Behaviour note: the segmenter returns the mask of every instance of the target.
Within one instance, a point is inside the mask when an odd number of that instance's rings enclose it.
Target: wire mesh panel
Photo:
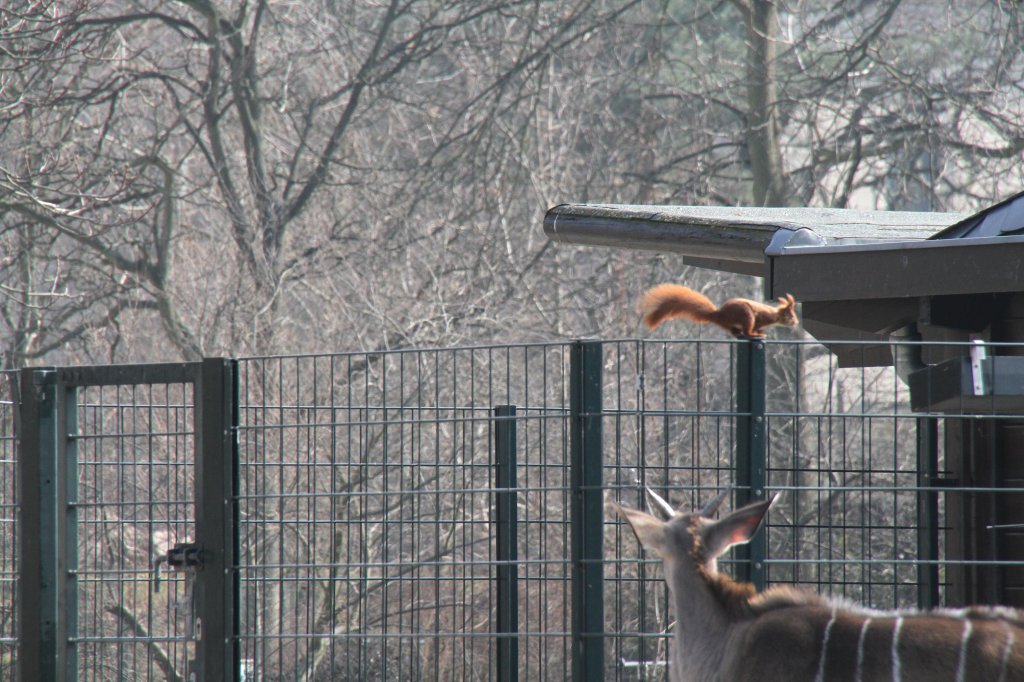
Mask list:
[[[77,429],[73,435],[77,462],[77,631],[72,640],[77,656],[77,680],[185,680],[188,662],[194,655],[191,585],[186,573],[164,572],[158,588],[153,567],[174,544],[194,538],[193,489],[194,463],[194,389],[191,383],[84,386],[77,389]]]
[[[779,343],[770,345],[771,380],[779,390],[768,390],[770,488],[784,493],[770,517],[770,580],[774,583],[796,583],[867,606],[890,609],[917,605],[919,578],[917,560],[918,502],[917,439],[920,416],[910,411],[910,391],[892,367],[838,368],[835,358],[818,345],[800,343]]]
[[[767,520],[766,577],[769,584],[790,583],[873,607],[888,608],[917,606],[919,593],[917,439],[921,415],[911,413],[909,392],[892,367],[840,369],[831,355],[818,344],[768,342],[764,357],[764,462],[767,493],[782,494]],[[732,486],[739,497],[736,477],[743,414],[736,412],[738,386],[739,342],[645,342],[608,344],[608,363],[617,369],[605,396],[611,428],[606,429],[606,461],[615,495],[634,507],[645,508],[641,485],[649,485],[683,511],[699,508],[721,489]],[[612,644],[607,668],[609,679],[667,679],[667,646],[673,620],[658,558],[640,551],[633,536],[620,525],[609,525],[609,552],[614,558],[607,585],[610,607],[606,621]],[[727,557],[721,564],[726,572],[737,572]]]
[[[247,673],[260,680],[295,679],[324,680],[495,679],[497,638],[513,635],[496,631],[494,407],[516,405],[518,545],[518,650],[521,679],[564,679],[569,652],[569,605],[567,461],[567,347],[562,344],[366,354],[246,359],[239,366],[243,403],[240,422],[241,484],[239,507],[241,523],[242,657]]]
[[[770,580],[774,583],[797,583],[868,606],[883,608],[990,603],[1023,605],[1014,599],[1014,585],[1021,583],[1012,554],[1022,535],[1024,481],[1017,460],[1024,381],[1012,366],[991,375],[1000,386],[971,385],[970,357],[976,352],[997,357],[1020,355],[1020,345],[935,343],[893,344],[894,366],[840,368],[835,358],[815,343],[773,343],[769,365],[789,390],[770,390],[770,488],[784,492],[770,519]],[[864,355],[878,355],[878,344],[861,344]]]
[[[625,341],[605,344],[605,480],[611,496],[632,507],[644,509],[643,486],[649,486],[680,509],[695,509],[733,482],[736,437],[735,382],[737,361],[736,344],[729,342],[657,342]],[[667,642],[672,616],[658,558],[641,552],[632,533],[609,517],[606,523],[606,680],[667,679]]]
[[[952,344],[907,344],[909,353],[894,349],[894,366],[840,367],[835,357],[817,342],[767,342],[764,358],[764,439],[765,493],[781,494],[767,519],[766,574],[768,584],[792,584],[870,607],[886,609],[945,604],[1010,603],[1023,581],[1018,562],[1005,557],[1021,544],[1024,516],[1024,467],[1018,464],[1024,379],[1010,364],[985,376],[1002,386],[999,392],[979,384],[970,387],[969,346]],[[736,482],[741,423],[746,415],[735,411],[741,386],[736,383],[739,343],[629,341],[606,345],[606,396],[606,478],[614,496],[635,507],[644,508],[641,484],[649,485],[682,510],[698,509],[715,491]],[[607,679],[667,679],[666,651],[673,618],[657,557],[641,552],[632,534],[621,523],[608,523],[607,629],[611,644],[607,664]],[[1021,348],[992,344],[981,354],[1020,355]],[[863,344],[865,356],[878,356],[878,345]],[[911,375],[926,368],[923,357],[939,370]],[[742,568],[722,561],[726,573]],[[943,357],[954,367],[944,374]]]

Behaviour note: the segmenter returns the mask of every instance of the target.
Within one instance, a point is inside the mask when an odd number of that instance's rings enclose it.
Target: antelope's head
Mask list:
[[[685,513],[674,510],[665,500],[647,487],[646,491],[651,508],[662,518],[612,503],[613,507],[628,523],[642,546],[658,555],[663,561],[666,580],[673,591],[686,588],[682,581],[694,570],[709,577],[717,574],[717,558],[734,545],[748,542],[757,530],[777,495],[768,500],[752,503],[717,520],[709,518],[729,494],[729,490],[724,491],[698,512]]]

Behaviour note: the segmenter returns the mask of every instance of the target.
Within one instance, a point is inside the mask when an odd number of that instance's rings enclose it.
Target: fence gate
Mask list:
[[[19,533],[19,678],[25,680],[163,679],[170,680],[234,679],[237,674],[237,579],[230,568],[238,552],[234,521],[236,392],[234,361],[210,359],[198,363],[21,370],[18,385],[20,395],[18,480],[21,502]]]

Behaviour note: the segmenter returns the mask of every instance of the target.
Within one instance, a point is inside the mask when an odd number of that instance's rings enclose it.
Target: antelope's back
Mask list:
[[[738,681],[771,680],[838,682],[867,682],[879,680],[896,680],[903,682],[1024,682],[1024,624],[1020,613],[1006,609],[970,609],[959,611],[888,613],[851,610],[838,607],[809,606],[781,608],[762,614],[747,623],[724,667],[721,679]]]

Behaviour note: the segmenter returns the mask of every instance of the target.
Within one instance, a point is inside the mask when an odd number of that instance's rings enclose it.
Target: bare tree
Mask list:
[[[116,360],[473,342],[632,331],[635,293],[665,277],[708,281],[671,258],[552,248],[538,228],[544,208],[563,201],[794,204],[967,209],[1007,191],[1020,177],[1020,11],[1015,4],[935,8],[907,2],[799,5],[763,0],[600,2],[499,1],[469,5],[419,0],[381,4],[157,2],[89,3],[85,0],[3,8],[2,104],[3,312],[10,365],[48,358]],[[729,293],[753,294],[752,281],[728,281]]]
[[[386,206],[409,182],[410,171],[430,172],[461,139],[480,135],[479,117],[492,117],[515,105],[524,85],[553,53],[581,40],[593,25],[608,22],[629,6],[606,10],[587,0],[561,9],[541,2],[495,2],[470,6],[398,1],[377,7],[306,4],[242,3],[232,8],[205,2],[104,4],[61,19],[61,40],[88,42],[90,49],[50,64],[57,81],[68,80],[67,88],[47,96],[47,136],[62,130],[55,119],[66,120],[66,144],[81,155],[80,175],[29,174],[30,163],[5,170],[13,209],[110,271],[109,296],[132,300],[133,309],[152,311],[176,354],[192,359],[220,348],[268,350],[283,327],[323,323],[323,315],[310,309],[306,316],[281,308],[296,288],[347,265],[364,266],[375,243],[384,242],[388,257],[425,237],[396,238],[396,228],[409,221],[409,206]],[[507,60],[491,72],[466,74],[459,56],[483,53],[498,38],[508,40]],[[434,325],[433,317],[412,310],[397,322],[402,334],[385,333],[384,345],[400,343],[416,329]],[[389,326],[396,307],[388,300],[370,317]],[[417,289],[434,286],[446,273],[432,264]],[[523,18],[522,28],[503,35],[505,15]],[[436,85],[450,79],[458,98]],[[27,125],[29,112],[12,117],[12,123]],[[107,307],[106,318],[118,318],[123,309]],[[389,285],[384,297],[399,298]],[[37,13],[57,12],[56,3]]]

